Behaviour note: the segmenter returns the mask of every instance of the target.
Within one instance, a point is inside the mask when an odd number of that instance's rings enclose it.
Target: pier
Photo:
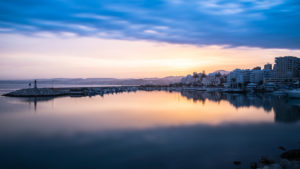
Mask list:
[[[68,96],[84,96],[101,95],[113,93],[127,92],[136,91],[139,89],[137,86],[121,86],[119,87],[80,87],[60,88],[34,88],[22,89],[18,90],[5,94],[4,95],[4,96],[17,97],[47,97]]]

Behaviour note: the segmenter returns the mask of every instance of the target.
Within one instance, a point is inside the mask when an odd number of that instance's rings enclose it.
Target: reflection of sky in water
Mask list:
[[[234,168],[232,160],[241,160],[245,165],[265,154],[275,159],[281,152],[276,148],[281,145],[291,148],[297,148],[300,137],[298,121],[300,117],[299,101],[286,99],[270,95],[243,95],[231,94],[186,92],[182,93],[154,92],[138,92],[112,95],[72,98],[68,97],[35,99],[31,98],[12,98],[0,97],[0,160],[0,164],[6,168]]]
[[[37,101],[36,112],[34,109],[34,99],[25,101],[22,99],[10,99],[9,104],[13,104],[9,107],[19,107],[23,106],[25,108],[15,110],[23,113],[14,113],[11,111],[8,113],[2,113],[1,118],[1,124],[7,127],[0,129],[0,131],[9,130],[9,134],[16,132],[34,131],[44,133],[60,131],[72,132],[73,131],[90,131],[122,129],[138,129],[167,126],[172,126],[198,124],[219,125],[225,123],[247,123],[270,122],[274,122],[274,115],[273,111],[267,112],[262,108],[257,108],[253,106],[245,108],[246,107],[236,108],[227,101],[222,100],[218,102],[212,101],[207,99],[203,102],[194,102],[184,97],[179,93],[155,92],[139,92],[135,93],[126,93],[114,95],[107,95],[103,97],[98,96],[94,97],[83,97],[77,98],[63,97],[54,99]]]

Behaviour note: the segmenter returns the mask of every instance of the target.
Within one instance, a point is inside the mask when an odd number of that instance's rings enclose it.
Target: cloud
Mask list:
[[[81,0],[12,0],[8,1],[0,1],[0,33],[6,33],[33,35],[40,32],[49,32],[60,35],[66,32],[73,35],[82,36],[102,37],[120,39],[139,40],[146,40],[182,44],[205,45],[224,45],[232,47],[240,46],[244,46],[266,48],[277,48],[300,49],[300,2],[296,0],[239,0],[234,2],[227,0],[213,0],[201,1],[191,0],[181,1],[159,0],[130,0],[126,1],[110,0],[91,0],[87,1]]]

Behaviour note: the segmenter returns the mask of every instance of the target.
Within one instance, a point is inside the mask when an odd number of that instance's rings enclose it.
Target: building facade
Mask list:
[[[235,69],[235,70],[229,73],[227,77],[227,86],[230,87],[239,87],[243,86],[247,83],[250,82],[250,72],[252,72],[248,69],[243,70],[239,69]]]
[[[256,84],[264,82],[263,81],[264,75],[264,71],[262,70],[252,70],[250,73],[250,82],[252,83],[256,83]]]
[[[268,63],[264,65],[264,70],[272,70],[272,64]]]
[[[299,58],[292,56],[287,56],[283,57],[277,57],[275,58],[274,73],[274,78],[281,79],[289,79],[296,78],[300,77],[300,58]]]

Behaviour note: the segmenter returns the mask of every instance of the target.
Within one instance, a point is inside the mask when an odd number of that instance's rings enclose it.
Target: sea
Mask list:
[[[280,161],[280,154],[284,151],[277,147],[281,146],[287,149],[300,149],[300,100],[275,95],[271,93],[243,94],[215,93],[188,91],[175,92],[161,91],[137,91],[103,95],[105,96],[67,97],[21,98],[0,96],[0,168],[7,169],[217,169],[250,168],[250,163],[259,161],[263,157],[276,161]],[[28,87],[24,84],[0,84],[0,94]],[[73,87],[77,85],[61,84],[53,87]],[[240,166],[235,166],[234,161],[241,162]]]

